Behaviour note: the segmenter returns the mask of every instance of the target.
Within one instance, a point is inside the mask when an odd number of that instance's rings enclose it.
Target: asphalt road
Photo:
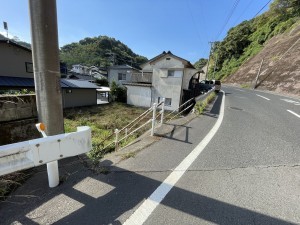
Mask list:
[[[228,87],[223,87],[224,93],[220,93],[212,109],[184,126],[176,128],[171,134],[140,152],[133,158],[128,159],[110,168],[110,174],[96,174],[78,164],[72,164],[64,169],[70,174],[62,185],[45,193],[47,183],[45,174],[41,173],[31,178],[8,202],[0,204],[0,224],[152,224],[229,224],[300,224],[300,100],[251,90]],[[220,114],[223,106],[224,114]],[[215,125],[219,123],[219,128]]]

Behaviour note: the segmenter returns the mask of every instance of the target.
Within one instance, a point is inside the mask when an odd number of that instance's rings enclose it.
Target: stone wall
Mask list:
[[[35,95],[21,95],[17,96],[1,96],[0,99],[0,145],[3,145],[23,141],[41,137],[35,126],[37,122],[37,117],[36,100]]]

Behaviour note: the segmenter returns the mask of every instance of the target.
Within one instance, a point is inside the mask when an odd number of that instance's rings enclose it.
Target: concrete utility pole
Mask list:
[[[38,116],[39,121],[46,125],[46,135],[52,135],[64,133],[62,99],[60,80],[59,52],[58,43],[57,19],[56,8],[56,0],[29,0],[29,5],[31,25],[32,50],[33,56],[33,63],[37,104]]]
[[[57,17],[56,10],[56,0],[29,0],[29,5],[31,25],[32,48],[33,56],[33,63],[37,104],[38,116],[39,121],[45,124],[45,135],[54,135],[64,133],[62,98],[60,80],[59,52],[58,45]],[[47,163],[48,178],[49,186],[52,187],[56,187],[59,183],[58,161],[54,161]]]

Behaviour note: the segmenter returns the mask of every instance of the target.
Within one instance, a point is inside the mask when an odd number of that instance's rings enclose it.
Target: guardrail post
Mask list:
[[[154,134],[155,125],[156,117],[156,113],[157,103],[154,103],[153,106],[153,114],[152,123],[151,136],[155,135]]]
[[[58,186],[59,182],[59,174],[58,165],[58,161],[55,161],[47,163],[47,169],[48,179],[49,187],[52,188]],[[44,124],[43,123],[40,123],[36,124],[36,127],[40,133],[41,133],[43,137],[47,137],[46,133],[44,132],[45,128]]]
[[[119,142],[118,144],[119,134],[119,130],[117,129],[115,129],[116,138],[115,141],[115,151],[117,151],[118,147],[118,146]]]
[[[163,124],[164,114],[165,102],[165,98],[163,98],[162,108],[161,115],[161,124]]]

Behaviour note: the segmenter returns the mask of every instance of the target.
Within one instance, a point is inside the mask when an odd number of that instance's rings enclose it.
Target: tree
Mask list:
[[[201,69],[207,64],[208,60],[209,59],[201,58],[196,62],[194,63],[194,67],[199,70]]]
[[[136,54],[127,46],[121,42],[112,38],[105,36],[100,36],[91,38],[89,37],[85,38],[77,43],[72,43],[61,47],[60,52],[60,57],[63,62],[67,63],[69,68],[74,64],[81,64],[89,66],[96,65],[104,67],[108,67],[114,63],[118,65],[119,64],[125,64],[132,65],[136,67],[143,63],[147,61],[147,58]]]
[[[115,101],[122,102],[126,103],[127,99],[127,89],[123,87],[121,87],[114,81],[112,81],[110,89],[111,89],[111,90],[110,94],[111,92],[112,100]]]

